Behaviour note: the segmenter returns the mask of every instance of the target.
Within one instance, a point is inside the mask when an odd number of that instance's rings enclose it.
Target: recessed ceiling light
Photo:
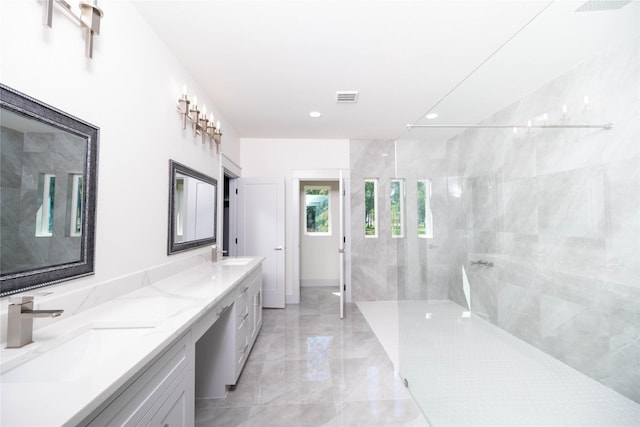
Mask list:
[[[316,111],[311,111],[309,114],[310,117],[313,118],[319,118],[322,114],[320,112]]]
[[[427,113],[426,118],[430,120],[433,119],[437,118],[439,116],[438,113],[433,112],[428,114]]]

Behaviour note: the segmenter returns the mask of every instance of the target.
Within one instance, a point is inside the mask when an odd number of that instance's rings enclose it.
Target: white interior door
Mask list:
[[[340,319],[344,318],[345,290],[346,292],[345,267],[345,245],[346,241],[345,232],[345,189],[343,176],[341,170],[339,181],[339,237],[340,235],[339,244],[339,263],[340,305]]]
[[[240,178],[238,189],[238,212],[239,216],[238,233],[238,247],[239,255],[248,256],[265,256],[262,269],[263,277],[263,306],[269,308],[285,308],[285,211],[284,178]]]

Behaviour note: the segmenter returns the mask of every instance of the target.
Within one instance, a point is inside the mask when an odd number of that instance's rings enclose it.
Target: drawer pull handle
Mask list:
[[[246,320],[249,315],[248,311],[247,313],[243,314],[241,318],[242,321]]]
[[[241,354],[243,354],[247,351],[248,347],[248,344],[245,344],[242,349],[241,352]]]
[[[218,317],[222,316],[222,314],[223,314],[232,306],[230,305],[228,306],[226,306],[222,308],[222,309],[217,312]]]
[[[243,294],[247,292],[249,288],[248,286],[244,288],[241,292]]]

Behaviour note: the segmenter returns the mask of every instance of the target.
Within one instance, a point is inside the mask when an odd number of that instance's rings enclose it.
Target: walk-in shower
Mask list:
[[[362,141],[352,144],[352,182],[364,152],[388,152],[376,173],[383,187],[385,180],[402,179],[405,185],[404,206],[405,235],[390,242],[384,250],[397,261],[386,269],[386,282],[377,291],[362,291],[362,299],[385,300],[387,312],[397,324],[390,347],[398,370],[432,426],[540,426],[575,425],[638,426],[640,420],[640,2],[620,2],[615,8],[569,1],[544,4],[545,9],[443,98],[438,100],[395,141]],[[511,91],[512,99],[482,117],[463,117],[468,104],[505,101],[504,91]],[[430,192],[422,192],[419,182],[429,181]],[[555,63],[564,65],[542,79]],[[513,91],[517,80],[531,84]],[[439,112],[437,119],[427,119],[429,112]]]

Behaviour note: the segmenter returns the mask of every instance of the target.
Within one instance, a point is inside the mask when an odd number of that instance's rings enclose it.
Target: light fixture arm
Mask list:
[[[178,100],[177,107],[177,112],[181,115],[182,123],[182,128],[186,129],[188,119],[191,123],[194,136],[201,135],[203,145],[206,141],[207,137],[212,141],[216,143],[216,152],[219,153],[219,147],[222,135],[220,122],[215,122],[211,113],[211,119],[207,118],[205,113],[206,107],[203,107],[203,111],[199,110],[194,97],[194,102],[190,101],[186,92],[186,85],[184,91]]]
[[[69,17],[77,23],[85,32],[85,56],[92,59],[93,53],[93,35],[99,35],[100,31],[100,21],[104,14],[102,10],[97,5],[97,0],[87,1],[84,0],[79,3],[80,13],[78,14],[73,11],[71,6],[66,0],[44,0],[43,19],[43,25],[52,28],[54,2],[63,8]]]

